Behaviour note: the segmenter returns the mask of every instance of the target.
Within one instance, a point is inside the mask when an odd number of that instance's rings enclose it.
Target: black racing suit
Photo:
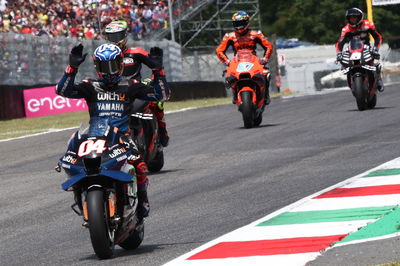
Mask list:
[[[142,79],[141,72],[142,64],[145,64],[148,68],[153,69],[157,68],[160,62],[155,62],[151,56],[142,48],[138,47],[128,47],[123,51],[124,59],[123,58],[124,65],[124,70],[122,75],[127,78],[139,81]],[[150,101],[148,106],[153,112],[156,116],[159,130],[160,140],[161,143],[164,147],[168,145],[169,139],[168,133],[166,128],[166,124],[164,116],[164,109],[162,101],[158,102]]]

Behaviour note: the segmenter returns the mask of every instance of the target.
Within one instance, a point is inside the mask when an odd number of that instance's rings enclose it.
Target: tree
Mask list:
[[[298,38],[302,40],[320,44],[331,44],[336,42],[340,34],[341,29],[347,22],[344,16],[347,9],[353,7],[358,7],[366,12],[366,5],[365,0],[352,0],[344,2],[340,1],[324,0],[288,0],[282,1],[262,0],[260,4],[263,32],[268,35],[275,33],[280,37],[291,38]],[[373,7],[374,15],[374,22],[378,30],[384,36],[400,36],[400,24],[394,21],[400,21],[400,5],[391,5],[393,6]]]

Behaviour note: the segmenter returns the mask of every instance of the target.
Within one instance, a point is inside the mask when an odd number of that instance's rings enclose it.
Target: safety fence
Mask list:
[[[84,51],[90,55],[78,70],[77,81],[87,77],[96,77],[91,56],[95,49],[101,44],[105,42],[104,40],[80,40],[76,38],[68,38],[64,37],[50,38],[47,36],[37,36],[9,33],[2,33],[0,36],[0,53],[3,57],[0,61],[0,85],[21,85],[52,84],[56,83],[61,77],[65,68],[68,63],[68,55],[72,47],[80,42],[85,46]],[[164,51],[164,66],[168,81],[181,81],[182,65],[181,52],[179,44],[167,40],[159,41],[140,41],[136,42],[129,40],[127,45],[139,46],[149,51],[152,46],[156,46],[161,47]],[[147,74],[150,75],[150,70],[147,70]]]

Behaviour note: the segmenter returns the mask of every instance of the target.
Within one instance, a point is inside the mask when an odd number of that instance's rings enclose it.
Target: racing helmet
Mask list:
[[[246,32],[249,26],[250,17],[247,13],[243,11],[239,11],[239,12],[234,13],[232,17],[232,24],[234,28],[236,33],[242,34]]]
[[[358,26],[363,18],[363,11],[358,8],[351,8],[347,10],[345,16],[347,20],[351,27],[355,27]],[[358,19],[354,20],[350,19],[353,17],[355,17]]]
[[[94,52],[93,59],[96,71],[101,81],[107,84],[114,84],[120,81],[123,70],[123,54],[121,50],[117,45],[111,44],[103,44],[98,47]]]
[[[105,32],[106,39],[111,42],[118,46],[123,50],[125,49],[127,41],[127,22],[126,22],[122,20],[117,20],[119,21],[114,21],[106,25]]]

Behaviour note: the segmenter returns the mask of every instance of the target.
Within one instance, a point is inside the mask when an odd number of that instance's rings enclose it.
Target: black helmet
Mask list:
[[[126,45],[127,41],[127,24],[126,22],[122,20],[117,20],[119,21],[114,21],[106,25],[105,31],[106,39],[111,42],[120,47],[122,49],[120,50],[125,50]]]
[[[363,18],[363,13],[360,9],[356,8],[351,8],[347,10],[345,16],[349,24],[354,27],[359,25],[361,21]],[[354,17],[352,16],[357,17],[357,21],[355,23],[350,21],[350,17]]]
[[[249,24],[250,17],[247,13],[243,11],[239,11],[239,12],[234,13],[232,17],[232,23],[235,30],[237,32],[241,34],[247,31]]]

